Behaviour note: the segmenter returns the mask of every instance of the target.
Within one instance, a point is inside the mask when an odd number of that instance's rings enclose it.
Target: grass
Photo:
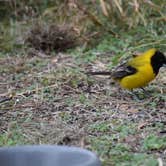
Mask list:
[[[5,131],[2,135],[1,133],[0,140],[0,146],[4,146],[4,145],[8,146],[12,146],[18,144],[16,145],[21,145],[27,142],[26,141],[26,140],[19,127],[18,125],[17,127],[17,122],[14,122],[10,123],[10,125],[6,133]]]
[[[166,147],[166,137],[164,137],[162,138],[155,135],[150,135],[144,139],[143,148],[146,150],[152,150],[165,149]]]
[[[1,28],[5,32],[0,39],[0,44],[3,51],[0,54],[0,72],[1,70],[0,97],[0,115],[0,146],[5,146],[29,144],[46,144],[73,145],[89,149],[97,153],[104,166],[116,165],[117,166],[128,166],[132,165],[157,166],[160,160],[164,163],[166,162],[165,151],[166,147],[165,122],[165,77],[166,79],[165,70],[161,69],[160,74],[146,89],[150,94],[149,98],[140,90],[136,90],[141,99],[137,101],[132,94],[122,89],[110,79],[103,77],[86,76],[83,71],[96,70],[105,70],[111,69],[123,59],[128,58],[134,52],[140,52],[152,47],[156,47],[165,52],[165,36],[164,27],[156,29],[154,25],[148,25],[148,27],[138,26],[135,30],[125,31],[119,28],[119,39],[109,34],[104,35],[100,38],[100,42],[90,49],[84,45],[70,50],[65,53],[57,53],[53,52],[47,53],[31,51],[24,45],[16,45],[17,34],[9,33],[11,29]],[[20,24],[19,29],[23,28]],[[16,25],[13,30],[16,31]]]
[[[52,144],[63,144],[79,146],[89,149],[97,153],[104,165],[143,165],[147,166],[154,165],[158,165],[158,158],[161,158],[164,163],[166,159],[164,154],[166,138],[164,133],[165,129],[164,124],[165,119],[164,112],[165,95],[164,94],[165,90],[164,85],[162,80],[165,76],[164,71],[161,71],[157,79],[146,89],[151,92],[150,97],[143,96],[142,100],[138,101],[134,99],[132,95],[127,92],[119,89],[118,85],[112,83],[110,79],[97,77],[88,77],[82,71],[94,69],[98,70],[101,68],[108,69],[118,63],[121,58],[125,58],[127,49],[134,49],[131,44],[135,42],[135,38],[131,39],[129,34],[128,44],[123,44],[123,40],[119,43],[120,39],[110,39],[109,36],[93,49],[83,52],[79,52],[79,49],[73,50],[66,54],[60,56],[43,58],[38,56],[32,57],[28,57],[24,56],[24,63],[19,62],[18,56],[1,57],[1,70],[4,75],[1,86],[1,91],[3,98],[13,94],[12,100],[1,103],[1,128],[0,145],[5,146],[23,144],[39,144],[43,143]],[[54,62],[54,57],[59,60]],[[112,43],[111,47],[108,43]],[[141,94],[143,92],[137,91]]]

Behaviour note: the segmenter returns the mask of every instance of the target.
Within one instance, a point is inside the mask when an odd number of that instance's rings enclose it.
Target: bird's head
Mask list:
[[[166,64],[166,56],[161,52],[160,51],[156,51],[156,53],[155,53],[157,57],[156,61],[160,64],[162,65],[160,66],[165,66]]]
[[[154,54],[151,58],[151,64],[153,68],[155,73],[158,74],[160,67],[165,66],[166,66],[166,59],[165,55],[161,52],[157,50],[156,50]]]

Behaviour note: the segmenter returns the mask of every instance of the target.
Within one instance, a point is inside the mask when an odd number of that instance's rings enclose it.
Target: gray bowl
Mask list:
[[[94,153],[91,152],[87,150],[75,147],[62,146],[46,145],[36,145],[32,146],[27,146],[6,147],[4,147],[0,148],[0,166],[101,166],[101,164],[99,160]]]

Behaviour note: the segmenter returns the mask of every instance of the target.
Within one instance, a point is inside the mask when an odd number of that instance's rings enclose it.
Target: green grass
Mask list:
[[[131,126],[131,122],[130,121],[127,125],[122,124],[118,126],[113,130],[111,128],[111,122],[104,122],[98,123],[90,125],[90,132],[96,134],[98,133],[98,136],[94,136],[90,138],[90,142],[93,150],[97,152],[103,161],[104,165],[114,165],[118,166],[122,165],[127,166],[135,165],[138,166],[142,165],[149,166],[157,166],[158,164],[157,157],[152,153],[153,149],[158,151],[165,149],[165,142],[166,137],[161,137],[153,135],[149,135],[146,137],[141,141],[136,140],[132,142],[132,139],[137,137],[138,132],[136,128],[136,126]],[[135,147],[140,148],[139,150],[134,150]],[[152,128],[150,131],[153,132]],[[159,125],[158,128],[159,130]]]
[[[131,165],[138,166],[142,165],[149,166],[156,166],[158,165],[158,161],[152,156],[150,157],[149,155],[145,154],[135,154],[127,152],[122,151],[122,149],[118,149],[123,153],[111,153],[113,154],[109,157],[113,159],[108,159],[105,163],[104,161],[104,165],[108,165],[123,166],[133,166]]]
[[[110,79],[90,76],[86,76],[82,71],[93,70],[100,70],[103,65],[105,69],[110,69],[120,62],[122,59],[131,56],[134,51],[140,52],[152,47],[156,47],[165,52],[166,41],[164,32],[165,26],[156,29],[153,24],[146,27],[138,27],[133,30],[119,30],[120,37],[116,38],[109,34],[102,37],[99,42],[93,48],[89,47],[81,46],[64,53],[57,63],[52,63],[52,58],[59,58],[58,55],[52,54],[43,58],[37,56],[33,57],[27,55],[25,46],[21,46],[17,47],[15,41],[16,34],[9,33],[10,27],[8,30],[1,26],[4,32],[0,41],[0,45],[3,52],[0,53],[0,57],[4,60],[0,68],[3,74],[2,94],[7,96],[7,88],[16,94],[11,101],[1,103],[2,116],[1,117],[2,125],[0,129],[0,146],[5,146],[40,143],[55,144],[63,143],[69,145],[73,145],[80,146],[80,142],[83,142],[84,147],[96,152],[104,166],[143,166],[157,166],[159,156],[163,162],[166,162],[164,151],[166,147],[166,139],[165,134],[161,134],[165,129],[163,122],[165,122],[164,106],[165,98],[165,87],[161,79],[165,77],[164,72],[158,78],[158,82],[153,82],[147,89],[151,95],[150,97],[145,97],[140,101],[136,100],[127,92],[119,90],[118,84],[110,84]],[[18,74],[16,70],[18,60],[24,57],[24,61],[25,70],[21,70]],[[70,141],[66,143],[64,138],[69,138]],[[8,127],[14,120],[14,125]],[[16,26],[10,28],[16,30]],[[138,91],[139,95],[143,93]],[[30,94],[25,92],[34,92]],[[163,93],[159,92],[163,89]],[[85,142],[81,141],[85,138]]]
[[[9,146],[18,145],[22,145],[27,143],[25,137],[22,133],[20,129],[20,128],[17,123],[13,123],[12,126],[9,131],[6,132],[0,135],[0,146]]]
[[[159,137],[153,134],[154,135],[149,135],[144,139],[143,144],[143,149],[148,150],[160,150],[161,148],[161,150],[166,148],[166,137]]]

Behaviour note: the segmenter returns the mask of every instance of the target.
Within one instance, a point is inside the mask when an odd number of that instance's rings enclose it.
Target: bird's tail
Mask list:
[[[113,73],[110,71],[98,71],[94,72],[88,71],[90,72],[86,72],[86,74],[91,75],[111,75]]]

